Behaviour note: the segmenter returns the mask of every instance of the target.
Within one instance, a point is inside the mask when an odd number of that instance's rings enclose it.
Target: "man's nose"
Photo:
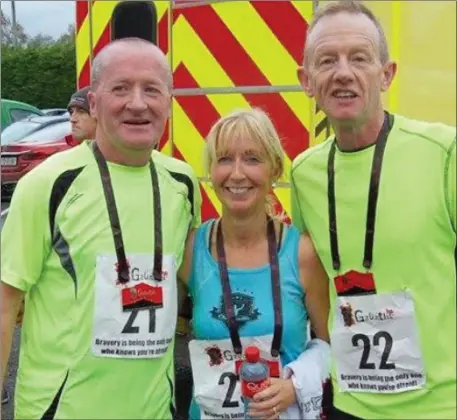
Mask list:
[[[127,104],[127,108],[131,110],[136,112],[140,112],[146,110],[147,108],[147,104],[144,97],[144,92],[138,87],[137,87],[132,90],[129,100]]]
[[[353,70],[347,58],[341,58],[338,62],[335,75],[336,80],[342,83],[346,83],[352,81],[354,78]]]

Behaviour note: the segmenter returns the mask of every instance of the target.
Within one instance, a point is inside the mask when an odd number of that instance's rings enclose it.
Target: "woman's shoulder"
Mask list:
[[[212,225],[215,219],[211,219],[206,221],[196,228],[189,231],[186,241],[183,259],[178,273],[179,278],[186,283],[188,283],[188,280],[191,276],[192,264],[193,259],[199,255],[195,255],[195,251],[198,254],[205,245],[204,244],[207,240],[207,233]]]
[[[197,237],[201,238],[206,241],[206,237],[207,238],[209,233],[212,229],[215,224],[216,219],[211,218],[205,221],[199,226],[194,230],[194,235]]]
[[[313,242],[312,239],[308,233],[299,233],[298,255],[299,265],[303,268],[305,268],[314,270],[316,267],[321,265],[320,259]]]
[[[279,229],[281,233],[281,247],[289,245],[290,246],[295,247],[299,244],[301,235],[299,230],[294,226],[290,224],[284,222],[280,222]]]

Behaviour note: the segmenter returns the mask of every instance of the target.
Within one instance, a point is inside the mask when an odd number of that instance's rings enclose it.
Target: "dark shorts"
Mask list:
[[[358,417],[352,415],[342,411],[333,406],[331,410],[330,411],[330,415],[328,416],[328,420],[363,420],[362,418]]]
[[[336,408],[333,404],[333,386],[331,381],[329,381],[324,385],[323,398],[323,412],[324,416],[323,417],[327,420],[364,420],[361,418],[342,411]]]

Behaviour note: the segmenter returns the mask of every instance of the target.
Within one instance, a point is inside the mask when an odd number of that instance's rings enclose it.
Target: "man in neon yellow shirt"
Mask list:
[[[333,2],[319,11],[309,29],[303,67],[299,69],[299,78],[307,94],[315,98],[319,107],[325,111],[336,135],[298,156],[292,164],[292,218],[297,227],[310,234],[331,281],[330,289],[331,309],[329,320],[333,358],[332,380],[334,389],[334,411],[331,418],[340,419],[369,418],[388,419],[450,419],[456,416],[456,271],[455,258],[456,236],[456,129],[441,124],[420,122],[384,112],[380,93],[388,89],[396,73],[396,64],[390,61],[385,35],[375,16],[359,2]]]
[[[170,419],[174,412],[174,383],[173,352],[177,310],[176,269],[181,261],[188,230],[199,224],[200,200],[198,185],[191,168],[186,164],[153,151],[163,132],[169,114],[172,81],[170,68],[164,55],[157,47],[143,40],[130,38],[113,42],[98,54],[92,65],[92,90],[89,95],[91,113],[97,120],[95,141],[87,142],[52,157],[22,179],[17,186],[2,234],[2,332],[2,378],[5,371],[18,306],[25,293],[25,305],[15,403],[15,418],[28,419]]]

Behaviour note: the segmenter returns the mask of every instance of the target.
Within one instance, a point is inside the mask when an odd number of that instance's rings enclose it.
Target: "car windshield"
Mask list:
[[[19,121],[12,124],[6,128],[1,134],[1,145],[7,145],[11,144],[20,140],[30,133],[37,129],[41,124],[37,122],[31,121]]]
[[[63,121],[47,126],[36,131],[31,134],[26,136],[16,143],[44,143],[53,142],[59,139],[63,138],[71,133],[71,123],[68,121]]]

